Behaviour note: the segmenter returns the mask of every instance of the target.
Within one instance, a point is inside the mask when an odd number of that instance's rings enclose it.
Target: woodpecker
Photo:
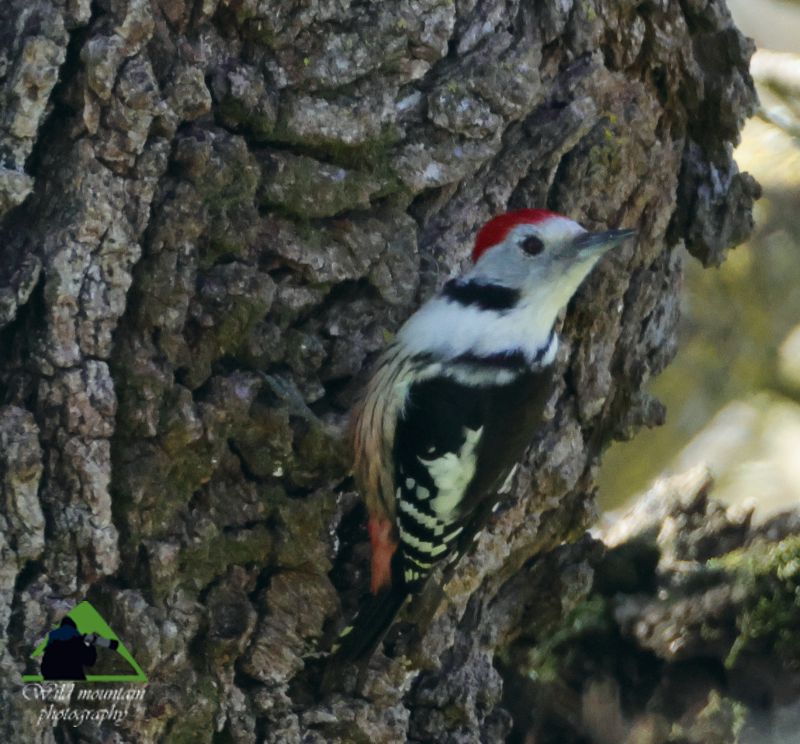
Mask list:
[[[352,624],[343,630],[333,657],[349,662],[369,657],[408,595],[419,591],[435,565],[460,549],[458,544],[478,527],[474,520],[485,517],[487,504],[494,505],[497,493],[541,425],[544,408],[554,389],[553,368],[559,341],[554,327],[557,317],[600,258],[611,248],[636,234],[630,229],[589,232],[568,217],[541,209],[518,209],[493,218],[479,230],[472,252],[472,266],[463,276],[451,279],[404,324],[379,360],[352,417],[355,480],[367,503],[371,559],[371,598]]]

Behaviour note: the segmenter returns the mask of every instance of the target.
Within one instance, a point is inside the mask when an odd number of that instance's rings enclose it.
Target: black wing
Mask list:
[[[432,567],[449,553],[483,500],[494,492],[521,456],[541,422],[542,412],[552,390],[552,374],[549,370],[527,371],[505,385],[466,385],[446,377],[435,377],[412,384],[395,433],[394,453],[397,521],[403,556],[403,580],[412,589],[423,581]]]

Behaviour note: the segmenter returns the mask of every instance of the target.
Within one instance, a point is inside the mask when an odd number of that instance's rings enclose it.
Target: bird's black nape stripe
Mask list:
[[[474,365],[478,367],[496,369],[502,369],[514,372],[520,372],[526,370],[529,366],[529,361],[523,352],[516,350],[509,353],[497,353],[486,355],[479,355],[472,352],[466,352],[454,358],[454,362]]]
[[[452,279],[445,284],[442,291],[444,297],[465,306],[475,305],[484,310],[508,310],[515,306],[520,298],[520,291],[505,286],[475,282],[463,282],[457,279]]]

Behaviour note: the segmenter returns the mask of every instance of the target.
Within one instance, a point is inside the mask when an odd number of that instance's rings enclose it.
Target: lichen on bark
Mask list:
[[[707,743],[734,744],[782,744],[795,738],[800,670],[796,629],[800,611],[797,589],[799,520],[797,511],[754,524],[752,508],[724,505],[714,499],[712,479],[703,467],[657,482],[626,514],[618,515],[597,530],[598,542],[586,541],[583,552],[593,572],[589,592],[566,615],[529,617],[517,639],[499,656],[507,681],[504,699],[514,713],[517,733],[547,744],[576,744],[581,741],[662,744]]]
[[[737,171],[729,148],[755,100],[746,64],[752,47],[734,28],[723,2],[521,2],[429,0],[393,4],[137,0],[9,0],[0,11],[1,168],[0,312],[4,518],[0,524],[4,565],[0,596],[3,639],[0,668],[7,680],[30,668],[34,642],[72,605],[88,597],[144,665],[150,680],[145,706],[118,729],[134,741],[500,741],[513,725],[502,700],[503,679],[493,660],[530,613],[568,614],[591,584],[585,543],[558,548],[580,537],[593,519],[593,473],[604,443],[662,415],[641,387],[674,353],[682,243],[709,264],[748,232],[755,184]],[[408,315],[466,260],[470,241],[481,222],[506,207],[539,206],[564,212],[588,226],[636,226],[640,239],[600,267],[568,308],[548,424],[529,450],[508,501],[456,568],[436,579],[407,615],[419,632],[400,632],[376,658],[364,694],[314,698],[313,658],[367,585],[363,512],[352,486],[342,428],[369,364]],[[9,737],[53,740],[18,699],[4,698],[3,728]],[[111,736],[109,724],[85,723],[77,733],[83,740]]]

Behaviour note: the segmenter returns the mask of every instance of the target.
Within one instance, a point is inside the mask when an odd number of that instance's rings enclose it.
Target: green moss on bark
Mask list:
[[[800,624],[800,536],[791,536],[777,543],[759,541],[709,562],[709,566],[725,570],[745,596],[742,612],[736,621],[740,634],[736,640],[726,661],[727,667],[733,667],[743,652],[774,644],[775,653],[786,663],[793,665],[800,663],[800,635],[796,632]]]

